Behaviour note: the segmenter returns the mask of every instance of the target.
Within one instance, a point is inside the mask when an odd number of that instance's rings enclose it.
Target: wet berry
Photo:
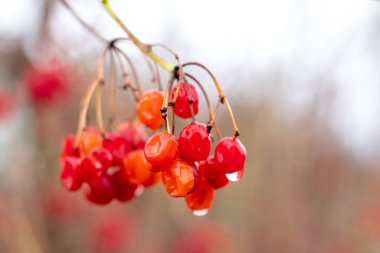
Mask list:
[[[210,152],[211,145],[211,141],[210,134],[208,133],[206,125],[198,122],[194,122],[184,127],[180,133],[178,140],[178,144],[179,150],[184,159],[191,161],[201,161],[207,159]]]
[[[245,158],[246,160],[246,151],[244,147],[240,141],[236,138],[230,137],[225,137],[219,141],[215,148],[214,155],[215,160],[220,166],[222,170],[226,173],[232,173],[240,171],[244,168]]]
[[[177,154],[178,148],[178,143],[174,135],[170,134],[166,132],[157,132],[149,138],[145,146],[144,152],[147,160],[150,163],[154,166],[157,171],[167,166],[169,166]]]
[[[175,197],[183,197],[193,189],[194,185],[195,176],[194,175],[195,165],[190,164],[185,161],[180,160],[176,160],[171,163],[170,167],[166,168],[162,170],[162,182],[166,190],[170,196]]]
[[[214,189],[218,189],[225,186],[229,181],[224,172],[220,167],[218,163],[215,162],[214,157],[209,157],[205,162],[200,165],[200,170],[204,172],[203,173],[208,184],[214,188]]]
[[[207,183],[204,178],[200,178],[200,179],[196,181],[195,185],[191,192],[188,193],[185,198],[187,206],[197,215],[203,215],[207,214],[208,209],[210,208],[214,197],[214,192],[215,190],[209,185]]]
[[[83,182],[83,180],[81,174],[79,170],[79,158],[68,157],[64,159],[63,159],[62,163],[61,178],[61,182],[64,187],[65,188],[70,191],[74,191],[78,190],[81,186]]]
[[[161,108],[163,104],[164,98],[164,94],[160,91],[156,90],[152,90],[144,93],[141,97],[137,106],[137,114],[139,119],[144,125],[153,130],[160,128],[164,121],[161,114]]]
[[[171,93],[171,100],[173,101],[175,97],[175,94],[179,88],[179,92],[176,100],[175,101],[174,112],[178,117],[185,118],[191,118],[192,116],[192,109],[195,116],[198,112],[199,102],[199,97],[198,92],[193,84],[184,82],[185,83],[178,84],[174,87]],[[190,106],[189,99],[192,101]]]

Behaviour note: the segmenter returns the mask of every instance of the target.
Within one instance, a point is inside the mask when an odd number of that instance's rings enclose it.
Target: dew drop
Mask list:
[[[193,213],[195,216],[203,216],[207,214],[208,213],[208,209],[204,209],[200,210],[194,210]]]
[[[227,179],[232,182],[236,182],[240,180],[239,172],[236,172],[232,173],[226,174]]]
[[[144,186],[140,185],[136,188],[136,189],[134,193],[136,197],[139,196],[144,192],[145,188]]]

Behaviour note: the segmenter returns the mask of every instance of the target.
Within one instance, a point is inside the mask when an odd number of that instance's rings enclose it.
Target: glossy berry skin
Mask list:
[[[225,137],[219,141],[215,148],[214,155],[215,161],[219,164],[221,169],[226,173],[233,173],[239,171],[243,169],[246,158],[246,151],[244,147],[240,141],[236,138],[230,137]]]
[[[170,167],[166,168],[162,170],[162,182],[166,190],[170,196],[175,197],[183,197],[193,189],[195,179],[194,170],[196,170],[195,165],[190,164],[185,161],[179,160],[174,160],[170,166]]]
[[[126,177],[131,184],[140,185],[145,185],[145,183],[148,183],[155,174],[153,171],[153,167],[146,159],[143,150],[136,150],[128,153],[123,159],[123,163],[126,176]]]
[[[85,197],[91,202],[95,204],[104,205],[105,205],[111,202],[115,195],[114,190],[112,183],[110,179],[107,175],[102,174],[100,176],[92,178],[88,183],[84,191]]]
[[[108,169],[112,164],[113,160],[113,158],[110,152],[107,149],[100,147],[99,147],[92,149],[89,155],[85,156],[82,160],[80,164],[80,169],[83,179],[87,182],[91,181],[94,177],[98,177],[102,174],[106,174]]]
[[[178,84],[174,87],[171,93],[171,101],[174,101],[175,95],[179,88],[179,92],[176,100],[175,101],[174,112],[178,117],[185,118],[191,118],[192,116],[191,105],[190,107],[189,99],[191,98],[193,102],[192,105],[192,109],[195,117],[195,115],[197,115],[199,108],[199,97],[198,92],[194,85],[193,84],[184,82],[185,83]]]
[[[115,165],[120,163],[122,158],[129,152],[133,150],[133,145],[132,140],[127,139],[115,133],[109,133],[103,141],[103,147],[109,151],[112,154],[113,158],[113,164]]]
[[[144,152],[147,160],[150,163],[154,166],[156,171],[157,171],[170,165],[177,154],[178,148],[178,143],[174,135],[170,134],[166,132],[157,132],[149,138],[145,146]]]
[[[209,185],[215,189],[218,189],[223,187],[228,184],[229,180],[227,178],[225,174],[221,169],[218,163],[215,162],[214,157],[210,156],[205,162],[200,165],[200,171],[202,171],[204,175],[205,179]]]
[[[161,114],[161,109],[164,100],[164,96],[163,92],[156,90],[152,90],[144,93],[140,98],[139,102],[137,106],[137,114],[139,119],[144,125],[153,130],[160,128],[164,121]]]
[[[194,122],[184,127],[180,133],[178,140],[178,144],[179,150],[184,159],[188,161],[201,161],[207,159],[210,152],[211,144],[211,140],[210,135],[207,130],[207,126],[205,124]]]
[[[61,181],[61,182],[65,189],[69,190],[70,191],[75,191],[79,189],[82,185],[83,181],[81,174],[79,170],[79,159],[77,158],[72,157],[68,157],[62,160]]]
[[[79,138],[79,141],[78,146],[80,155],[86,155],[90,153],[90,152],[93,148],[102,146],[103,139],[101,134],[99,130],[98,129],[93,127],[89,127],[84,130]]]
[[[197,211],[206,210],[210,209],[214,196],[214,194],[215,190],[209,185],[207,183],[204,179],[205,178],[200,178],[196,183],[194,187],[191,192],[188,193],[185,198],[187,206],[193,211]]]

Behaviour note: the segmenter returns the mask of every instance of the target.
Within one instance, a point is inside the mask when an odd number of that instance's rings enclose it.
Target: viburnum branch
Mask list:
[[[146,55],[168,72],[172,72],[174,70],[175,66],[159,56],[155,53],[152,51],[150,46],[142,42],[131,32],[114,11],[110,5],[108,0],[101,0],[101,2],[103,6],[108,13],[118,24],[126,33],[129,39]]]

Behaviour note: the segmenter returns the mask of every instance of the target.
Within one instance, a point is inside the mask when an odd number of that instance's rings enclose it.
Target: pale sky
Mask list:
[[[148,42],[159,42],[163,40],[187,60],[196,59],[210,67],[226,86],[230,96],[249,98],[241,89],[249,90],[257,100],[271,93],[271,87],[262,87],[253,81],[262,73],[270,72],[271,68],[280,69],[289,74],[289,84],[282,88],[287,96],[281,97],[279,111],[289,118],[296,116],[299,111],[310,103],[310,98],[315,91],[324,87],[320,87],[317,79],[332,80],[338,89],[334,103],[327,108],[331,124],[339,139],[351,152],[361,158],[376,157],[380,146],[380,99],[380,75],[378,69],[380,53],[374,45],[380,37],[375,34],[380,32],[380,2],[361,0],[249,0],[221,1],[213,0],[205,1],[199,0],[187,1],[111,0],[110,2],[121,17],[142,40]],[[39,4],[38,0],[18,0],[7,2],[7,8],[0,8],[0,38],[16,39],[23,35],[33,33],[31,26],[38,16],[33,6]],[[108,38],[123,34],[111,19],[104,12],[97,0],[68,0],[83,18],[92,24]],[[64,39],[67,34],[89,42],[91,37],[85,33],[71,17],[64,8],[58,8],[55,20],[52,24],[53,35],[65,46]],[[233,88],[233,76],[236,68],[252,79],[252,83],[241,84],[240,92]],[[25,43],[26,49],[31,45]]]

